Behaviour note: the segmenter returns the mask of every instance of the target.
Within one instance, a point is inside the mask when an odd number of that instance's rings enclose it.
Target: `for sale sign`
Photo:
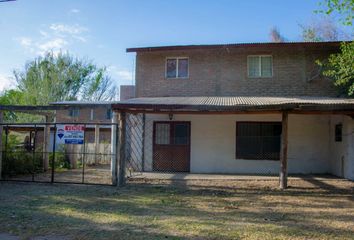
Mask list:
[[[84,142],[84,133],[85,129],[84,125],[83,125],[64,124],[66,125],[57,125],[56,138],[56,142],[59,144],[83,144]]]

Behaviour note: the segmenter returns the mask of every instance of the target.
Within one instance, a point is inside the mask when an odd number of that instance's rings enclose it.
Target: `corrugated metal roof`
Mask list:
[[[345,109],[354,110],[354,99],[340,98],[316,97],[262,97],[236,96],[234,97],[170,97],[148,98],[139,98],[131,99],[112,104],[113,108],[122,109],[161,109],[166,110],[170,109],[199,110],[212,110],[216,111],[221,110],[237,110],[260,109],[288,108],[293,109],[309,106],[330,109]]]
[[[111,105],[113,103],[117,103],[117,101],[60,101],[56,102],[52,102],[48,104],[50,105]]]
[[[183,45],[161,46],[146,47],[128,48],[125,50],[128,52],[147,52],[156,51],[177,50],[184,50],[207,49],[233,48],[244,47],[272,47],[276,46],[289,47],[302,46],[309,47],[313,46],[318,47],[322,46],[327,47],[339,47],[341,41],[328,41],[326,42],[270,42],[256,42],[244,43],[222,44],[217,44],[195,45]]]

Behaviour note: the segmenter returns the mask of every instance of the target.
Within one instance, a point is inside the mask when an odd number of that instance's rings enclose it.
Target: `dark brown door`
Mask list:
[[[156,171],[179,172],[190,172],[190,122],[154,122],[153,147],[153,170]]]

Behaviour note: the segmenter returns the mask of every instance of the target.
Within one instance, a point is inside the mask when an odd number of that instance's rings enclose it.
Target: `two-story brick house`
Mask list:
[[[250,174],[279,173],[286,176],[287,172],[291,174],[323,174],[328,173],[347,178],[354,179],[354,99],[345,99],[338,96],[331,80],[321,76],[319,67],[315,64],[315,60],[327,58],[329,54],[339,51],[340,42],[329,42],[307,43],[255,43],[220,45],[201,45],[131,48],[127,52],[136,52],[136,98],[112,104],[114,111],[133,114],[144,113],[144,131],[142,157],[143,170],[148,171],[178,171],[196,173],[229,173]]]

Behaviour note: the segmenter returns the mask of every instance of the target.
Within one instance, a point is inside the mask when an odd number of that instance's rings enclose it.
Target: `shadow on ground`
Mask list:
[[[289,180],[290,188],[285,191],[277,190],[277,181],[182,181],[131,182],[120,190],[114,187],[54,184],[38,184],[0,183],[0,219],[3,224],[0,225],[0,232],[13,234],[26,239],[38,236],[63,236],[69,239],[147,239],[279,239],[350,239],[354,234],[354,215],[353,182],[337,179],[322,180],[310,179]]]

